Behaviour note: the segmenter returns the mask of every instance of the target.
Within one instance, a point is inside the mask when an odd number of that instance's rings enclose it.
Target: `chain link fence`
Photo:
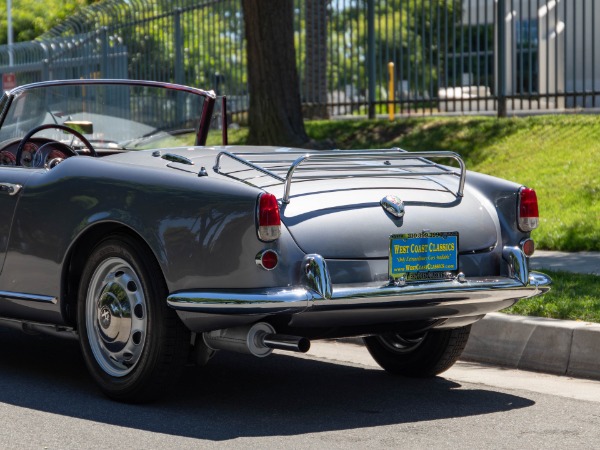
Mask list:
[[[593,109],[600,105],[600,46],[596,44],[600,14],[600,3],[590,0],[294,0],[296,54],[305,116],[311,118],[346,116],[465,114],[508,114]],[[81,11],[36,41],[0,47],[0,68],[4,88],[42,80],[74,78],[129,78],[175,82],[213,90],[227,95],[233,112],[245,112],[248,102],[244,21],[240,0],[106,0]]]

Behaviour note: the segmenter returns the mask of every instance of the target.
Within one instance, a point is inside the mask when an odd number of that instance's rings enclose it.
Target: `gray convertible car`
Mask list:
[[[466,170],[460,156],[451,152],[407,152],[400,149],[349,151],[312,151],[288,148],[225,145],[205,147],[216,101],[214,93],[167,83],[117,80],[72,80],[32,84],[14,89],[0,99],[0,323],[35,332],[62,333],[78,337],[87,367],[104,394],[121,401],[146,401],[163,392],[187,363],[205,364],[218,351],[235,351],[265,357],[275,349],[306,352],[311,340],[361,336],[376,362],[393,375],[432,377],[451,367],[466,344],[472,323],[493,312],[549,290],[550,278],[529,270],[528,259],[535,249],[529,233],[539,224],[537,200],[534,189]]]

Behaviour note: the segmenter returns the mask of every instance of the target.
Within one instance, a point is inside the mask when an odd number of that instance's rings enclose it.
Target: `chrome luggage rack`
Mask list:
[[[245,176],[246,170],[233,170],[229,172],[222,171],[220,165],[222,157],[228,157],[249,168],[284,184],[283,204],[289,204],[292,179],[300,180],[367,177],[425,177],[445,175],[459,177],[458,190],[452,193],[457,197],[463,197],[466,172],[465,165],[461,157],[456,153],[449,151],[410,152],[397,148],[377,150],[290,151],[280,153],[280,156],[299,155],[292,163],[284,158],[274,158],[279,154],[275,152],[234,152],[222,151],[218,154],[213,168],[216,172],[251,184],[255,176]],[[432,162],[427,158],[451,158],[459,163],[460,174],[453,168]],[[415,160],[414,164],[398,163],[398,161]]]

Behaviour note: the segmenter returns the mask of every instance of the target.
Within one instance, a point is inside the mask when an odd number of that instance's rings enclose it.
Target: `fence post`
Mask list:
[[[505,72],[506,59],[506,0],[497,0],[497,12],[496,16],[497,24],[496,30],[497,32],[497,48],[496,63],[497,85],[497,96],[498,100],[497,111],[497,117],[507,117],[506,86],[506,70]]]
[[[388,64],[389,77],[388,90],[388,112],[389,120],[392,121],[395,119],[395,90],[394,67],[394,63],[390,61]]]
[[[184,44],[183,39],[183,35],[181,27],[181,16],[182,10],[179,8],[177,8],[173,17],[174,23],[174,37],[175,59],[175,66],[174,71],[175,83],[179,84],[183,84],[184,82],[183,70],[184,66],[183,55],[183,48]]]
[[[42,62],[41,81],[46,81],[50,80],[50,72],[49,68],[50,64],[49,59],[44,59]]]
[[[375,67],[375,21],[374,0],[367,0],[367,18],[368,24],[367,28],[368,38],[367,61],[367,68],[368,72],[367,76],[368,80],[368,119],[375,119],[375,94],[376,90]]]
[[[101,41],[101,64],[100,68],[101,78],[112,78],[108,72],[108,55],[109,51],[108,38],[108,32],[107,27],[103,27],[100,31]]]
[[[38,42],[43,51],[45,57],[43,58],[41,68],[42,66],[41,73],[41,81],[47,81],[51,79],[50,76],[50,53],[49,53],[47,45],[42,42]]]

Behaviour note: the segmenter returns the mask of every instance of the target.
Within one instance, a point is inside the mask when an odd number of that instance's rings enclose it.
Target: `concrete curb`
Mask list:
[[[600,347],[600,324],[593,323],[509,315],[500,313],[492,313],[473,325],[470,338],[461,359],[493,364],[513,368],[537,371],[568,376],[600,379],[600,359],[597,354]]]
[[[506,367],[538,371],[568,376],[590,378],[600,380],[600,324],[583,322],[510,315],[499,313],[491,313],[473,325],[470,338],[461,358],[468,360],[493,364]],[[600,252],[581,252],[537,251],[530,261],[531,269],[544,269],[600,275]]]
[[[503,367],[600,380],[600,324],[594,323],[521,316],[498,313],[491,313],[473,325],[468,343],[461,357],[462,360],[490,364]],[[345,338],[337,341],[363,346],[362,338]]]

